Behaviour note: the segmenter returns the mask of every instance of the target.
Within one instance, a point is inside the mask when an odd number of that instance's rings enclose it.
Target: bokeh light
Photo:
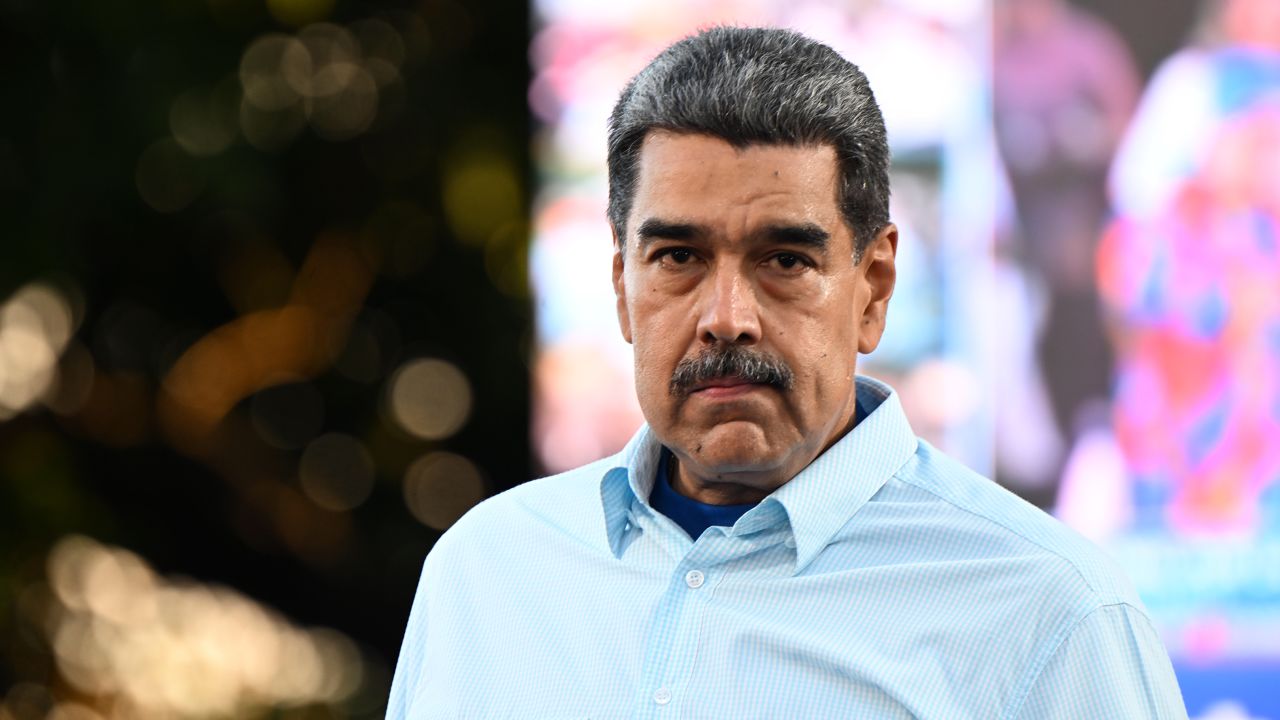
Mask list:
[[[351,29],[329,22],[306,23],[295,36],[277,33],[262,36],[251,44],[242,55],[239,73],[244,95],[239,114],[243,133],[250,144],[264,150],[277,150],[287,145],[308,122],[318,136],[329,141],[349,140],[371,129],[381,107],[381,90],[400,82],[400,67],[406,56],[405,40],[391,24],[375,17],[356,22]]]
[[[237,137],[238,131],[237,115],[240,97],[238,85],[232,80],[227,80],[212,88],[194,88],[178,96],[170,107],[169,120],[171,133],[174,139],[187,153],[197,156],[215,155],[227,149]]]
[[[339,234],[325,234],[316,239],[292,283],[285,307],[248,313],[210,332],[186,349],[173,364],[163,382],[159,416],[169,438],[191,454],[205,452],[219,424],[242,399],[285,378],[309,378],[329,366],[342,347],[348,327],[369,288],[373,272],[364,253],[357,249],[352,238]]]
[[[279,111],[292,105],[300,99],[298,88],[307,86],[313,69],[312,59],[307,47],[298,38],[274,32],[257,39],[244,52],[240,63],[239,72],[245,101],[256,108],[266,111]]]
[[[410,513],[423,524],[439,530],[445,530],[466,512],[485,497],[484,481],[479,469],[468,459],[456,454],[441,451],[430,453],[413,462],[406,471],[404,479],[404,498]]]
[[[301,629],[244,595],[226,588],[161,577],[135,553],[74,534],[61,540],[48,555],[48,573],[56,601],[49,609],[48,637],[61,675],[81,693],[134,707],[136,717],[195,717],[255,715],[273,707],[340,703],[357,693],[364,675],[362,654],[349,638],[331,629]],[[62,707],[66,717],[85,717],[93,709],[68,704]]]
[[[462,153],[451,162],[446,181],[444,201],[450,224],[460,238],[475,245],[483,245],[504,225],[522,216],[522,189],[515,171],[505,156],[491,151],[477,150]]]
[[[456,433],[465,423],[471,411],[472,396],[469,382],[460,369],[445,360],[421,358],[407,362],[395,371],[387,386],[387,405],[391,416],[403,430],[416,437],[427,440],[444,439]]]
[[[304,494],[318,506],[333,511],[347,511],[359,506],[369,497],[373,487],[375,472],[374,461],[362,443],[349,435],[338,433],[328,433],[310,442],[302,453],[298,469],[300,483]]]
[[[0,306],[0,421],[26,409],[50,393],[58,379],[58,363],[78,324],[71,301],[65,294],[47,283],[32,283],[22,287]]]
[[[315,92],[311,107],[311,123],[318,135],[329,140],[344,140],[361,134],[371,126],[377,111],[379,95],[377,84],[372,74],[362,66],[351,62],[330,63],[315,75],[313,88]]]

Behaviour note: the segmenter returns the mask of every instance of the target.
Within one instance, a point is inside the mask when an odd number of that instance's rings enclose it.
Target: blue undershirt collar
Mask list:
[[[676,523],[695,541],[708,527],[715,526],[731,527],[741,516],[756,505],[755,503],[728,505],[716,505],[704,503],[685,496],[674,490],[671,485],[668,471],[671,461],[671,453],[665,446],[661,452],[653,490],[649,499],[651,507]]]

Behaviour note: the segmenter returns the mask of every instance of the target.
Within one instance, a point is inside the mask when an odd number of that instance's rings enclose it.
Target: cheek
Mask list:
[[[672,314],[669,307],[665,308],[656,304],[639,302],[632,306],[633,332],[633,348],[637,390],[642,396],[666,395],[670,378],[676,366],[684,356],[682,340],[688,334],[678,324],[680,314]]]
[[[663,347],[675,345],[678,338],[686,337],[692,330],[695,323],[688,299],[683,297],[674,297],[655,291],[649,284],[640,286],[642,291],[629,297],[629,313],[633,330],[637,341],[642,340],[647,352],[659,351]]]
[[[797,388],[808,388],[809,396],[820,404],[842,401],[853,381],[857,354],[857,335],[856,321],[851,312],[839,313],[806,314],[804,318],[791,323],[791,328],[782,335],[784,343],[789,337]]]

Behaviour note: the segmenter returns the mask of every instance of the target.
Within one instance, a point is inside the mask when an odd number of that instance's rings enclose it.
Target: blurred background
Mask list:
[[[380,718],[422,559],[441,532],[482,497],[617,450],[642,421],[630,389],[632,360],[614,319],[605,206],[605,118],[623,83],[669,42],[710,23],[791,26],[831,45],[867,71],[884,111],[894,152],[892,215],[902,230],[899,283],[883,345],[859,367],[898,388],[918,433],[1099,541],[1131,572],[1171,651],[1192,718],[1280,718],[1280,6],[1280,0],[850,0],[844,3],[797,0],[535,0],[158,0],[115,3],[0,1],[0,720],[213,717]]]

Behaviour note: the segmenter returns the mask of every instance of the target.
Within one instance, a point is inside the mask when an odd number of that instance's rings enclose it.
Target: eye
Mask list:
[[[785,271],[798,272],[812,265],[805,258],[797,254],[791,253],[779,253],[768,258],[778,268]]]
[[[661,249],[655,255],[655,259],[664,264],[671,265],[685,265],[695,258],[693,251],[688,248],[675,247]]]

